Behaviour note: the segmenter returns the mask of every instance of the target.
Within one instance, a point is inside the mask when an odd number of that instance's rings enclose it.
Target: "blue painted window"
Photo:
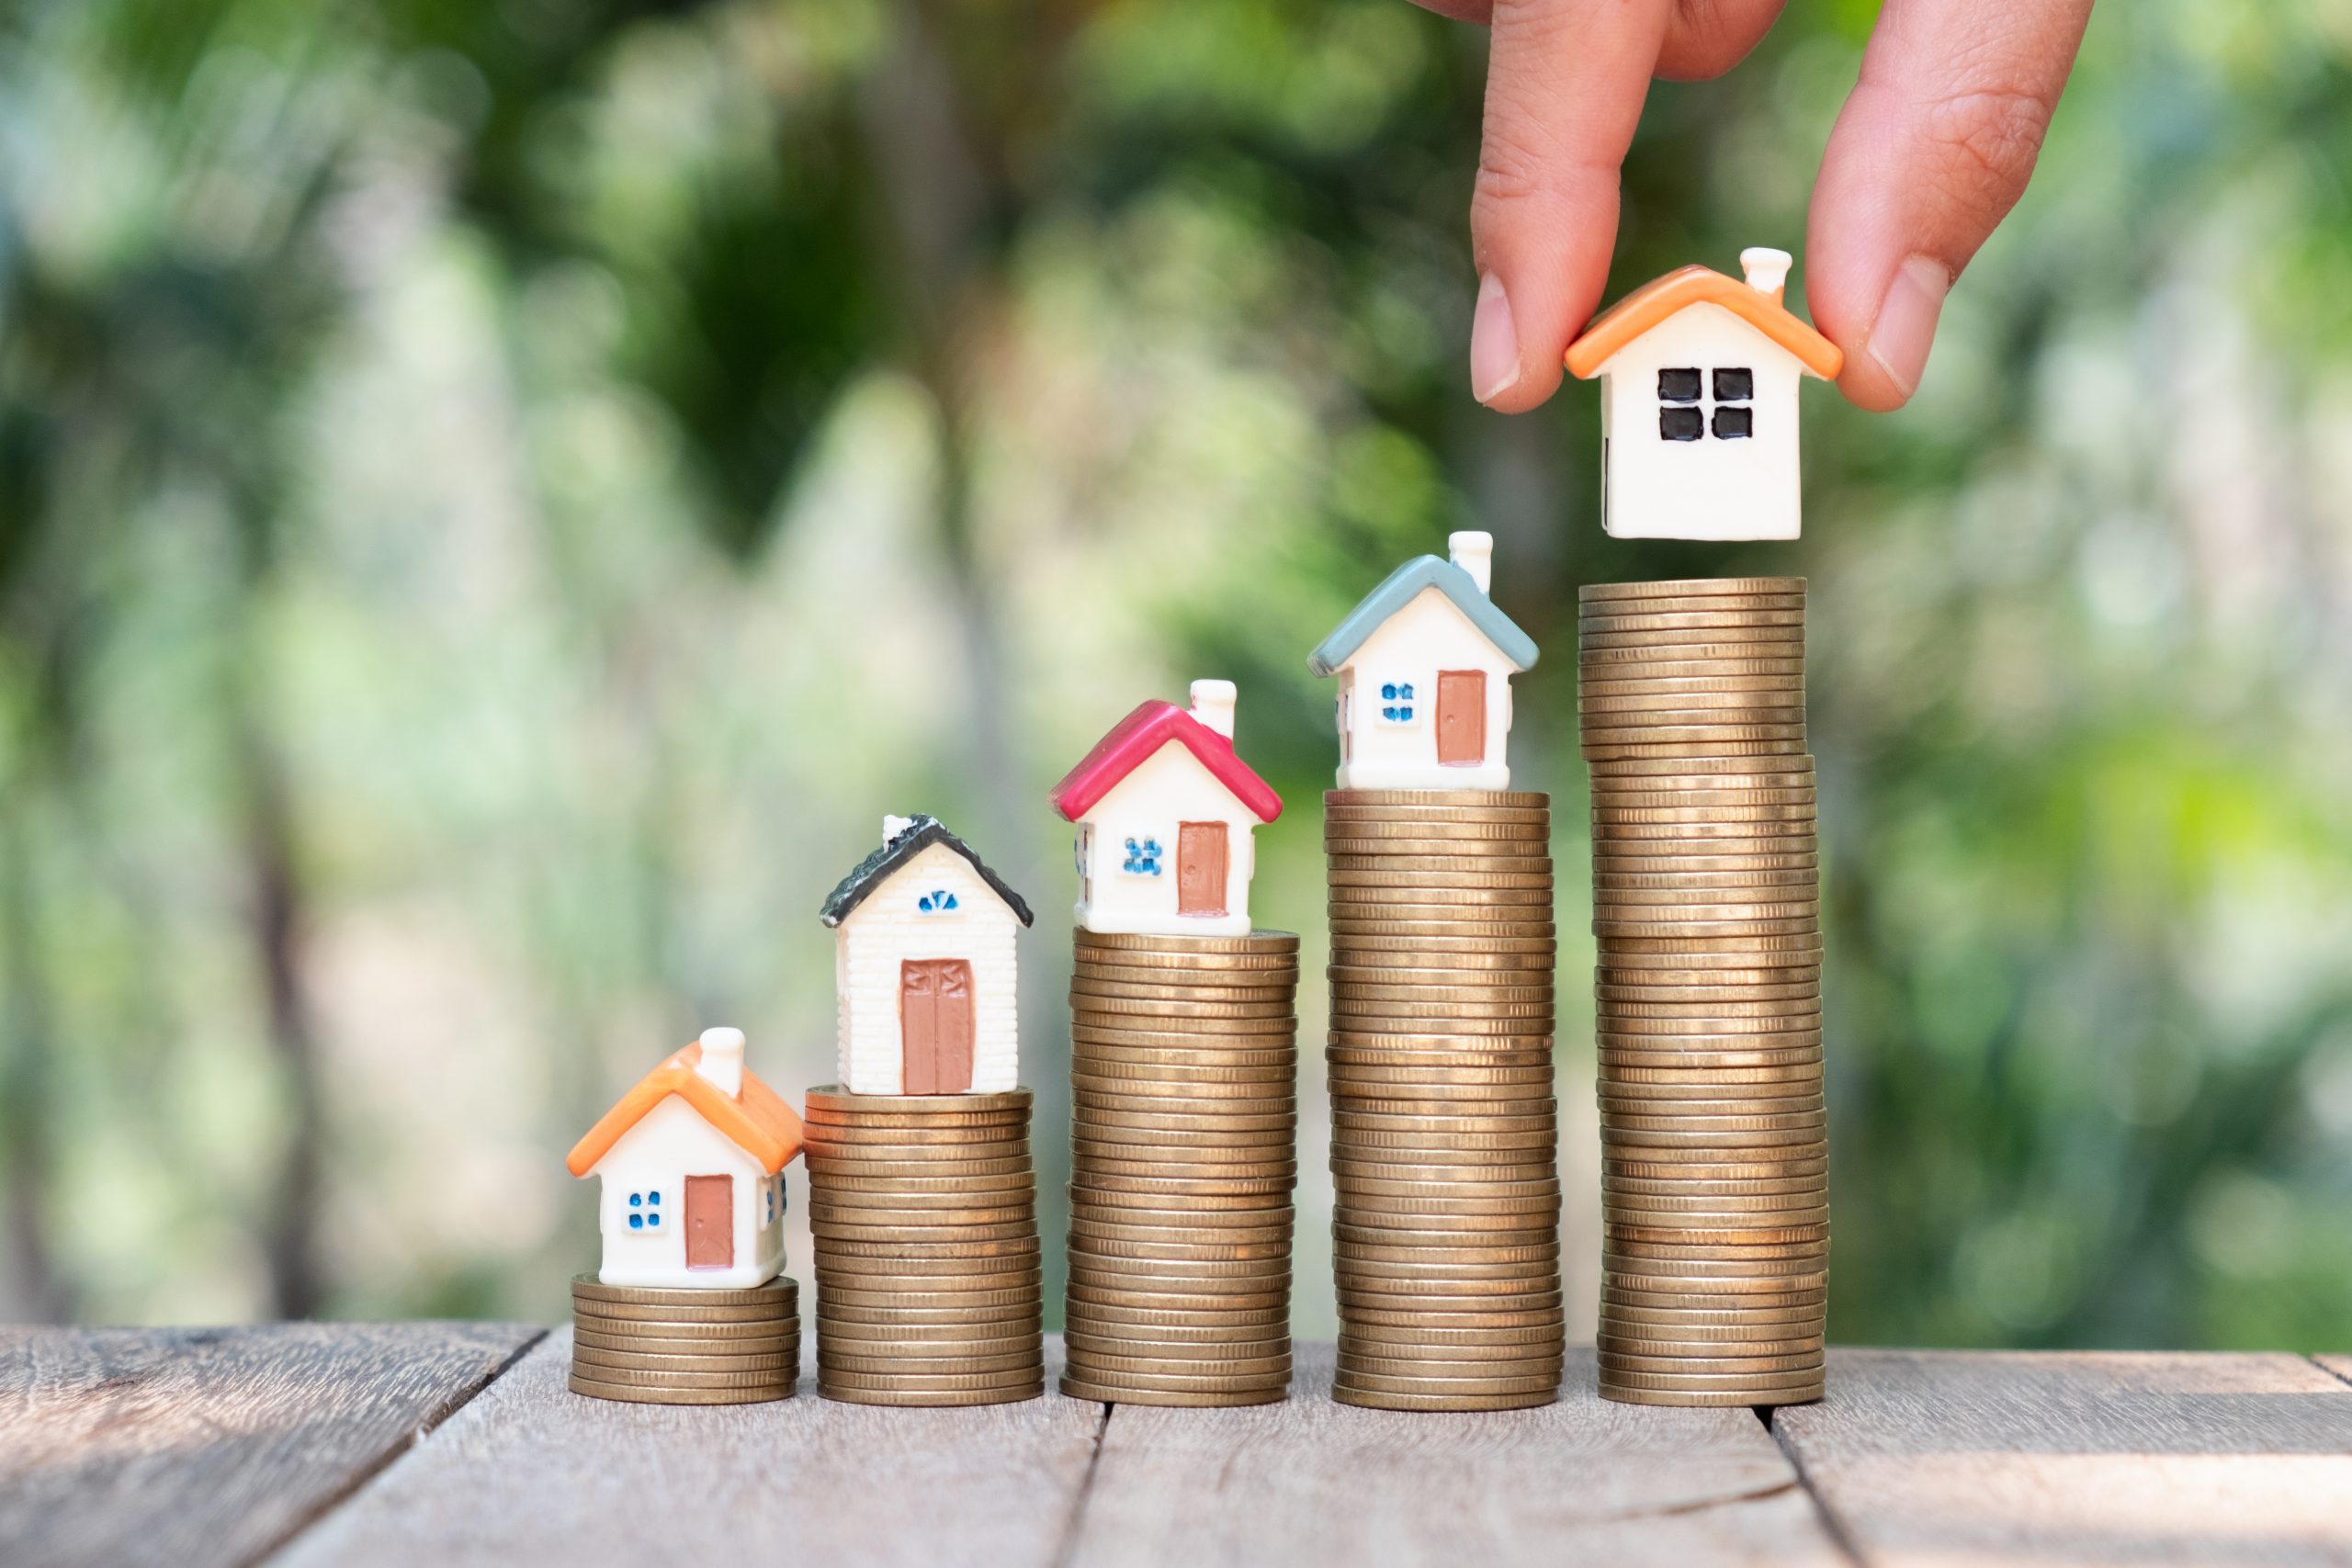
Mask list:
[[[644,1215],[633,1213],[628,1217],[629,1227],[633,1230],[642,1230]]]
[[[1163,849],[1156,837],[1146,837],[1140,840],[1129,836],[1125,841],[1125,856],[1122,868],[1127,874],[1158,877],[1162,873]]]
[[[959,907],[956,896],[952,892],[942,889],[935,889],[919,896],[917,907],[921,914],[944,914],[956,911]]]
[[[1397,724],[1414,723],[1417,708],[1414,687],[1411,682],[1383,682],[1380,689],[1381,715],[1384,721]]]
[[[633,1212],[628,1214],[629,1228],[633,1230],[658,1229],[662,1220],[660,1210],[662,1195],[658,1190],[650,1191],[631,1191],[628,1196],[628,1208]]]

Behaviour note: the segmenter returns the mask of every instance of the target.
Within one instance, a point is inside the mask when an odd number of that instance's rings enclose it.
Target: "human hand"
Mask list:
[[[1815,326],[1846,352],[1840,388],[1859,406],[1882,412],[1902,406],[1918,387],[1947,288],[2022,194],[2087,22],[2092,0],[1885,0],[1852,93],[1834,126],[1810,205],[1804,287]],[[1652,76],[1690,81],[1720,75],[1743,59],[1775,22],[1785,0],[1416,0],[1427,8],[1493,29],[1482,151],[1470,221],[1480,283],[1471,348],[1472,389],[1481,403],[1511,413],[1539,406],[1560,384],[1566,346],[1600,305],[1618,226],[1621,169]]]

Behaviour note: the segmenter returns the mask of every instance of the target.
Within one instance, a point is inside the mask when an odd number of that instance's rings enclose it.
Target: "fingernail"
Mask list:
[[[1519,345],[1509,301],[1498,278],[1489,273],[1482,277],[1475,315],[1470,355],[1474,395],[1480,403],[1488,403],[1516,384],[1521,375]]]
[[[1887,289],[1868,337],[1867,353],[1907,399],[1916,391],[1930,353],[1941,307],[1951,284],[1951,275],[1943,265],[1926,255],[1912,255],[1902,264]]]

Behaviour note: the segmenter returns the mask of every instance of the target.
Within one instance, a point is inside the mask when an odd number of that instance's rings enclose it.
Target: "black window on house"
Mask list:
[[[1717,367],[1708,374],[1696,367],[1670,367],[1658,370],[1659,427],[1662,440],[1696,443],[1711,433],[1718,439],[1746,439],[1753,436],[1753,375],[1751,367]],[[1702,405],[1702,394],[1713,392]]]

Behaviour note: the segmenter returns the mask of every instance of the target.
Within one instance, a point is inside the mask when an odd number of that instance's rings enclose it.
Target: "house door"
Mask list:
[[[1437,760],[1442,765],[1476,766],[1486,761],[1486,672],[1478,671],[1440,671],[1438,677],[1436,724]]]
[[[1184,822],[1180,824],[1177,874],[1178,913],[1192,916],[1223,916],[1226,912],[1228,863],[1227,827],[1222,822]]]
[[[688,1176],[684,1180],[685,1264],[688,1269],[729,1269],[734,1261],[732,1211],[734,1178],[727,1175]]]
[[[971,1087],[973,1066],[972,974],[969,964],[960,959],[902,961],[900,1003],[902,1035],[902,1094],[965,1093]]]

